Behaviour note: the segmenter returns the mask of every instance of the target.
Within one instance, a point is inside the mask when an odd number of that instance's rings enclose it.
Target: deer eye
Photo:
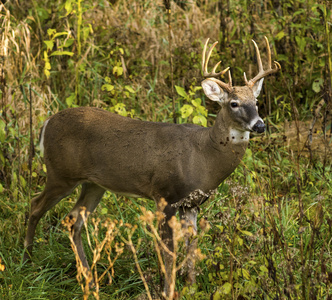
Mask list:
[[[230,104],[232,108],[238,107],[240,105],[236,102],[231,102],[231,104]]]

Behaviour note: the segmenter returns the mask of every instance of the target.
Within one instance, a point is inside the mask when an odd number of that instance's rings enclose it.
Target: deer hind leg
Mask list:
[[[195,264],[196,259],[195,252],[197,248],[197,238],[195,238],[197,234],[197,208],[187,208],[182,207],[179,211],[182,224],[182,228],[186,233],[185,237],[186,241],[188,260],[188,275],[187,279],[190,284],[196,283]]]
[[[31,259],[33,240],[35,233],[36,227],[41,217],[50,209],[54,206],[62,199],[70,194],[75,187],[76,183],[71,184],[65,181],[54,180],[49,176],[46,186],[43,192],[38,196],[32,199],[31,204],[31,209],[28,223],[28,227],[25,239],[24,246],[25,246],[24,261]]]
[[[105,189],[93,183],[82,183],[82,190],[79,198],[77,202],[69,214],[69,218],[75,219],[75,223],[73,225],[71,229],[71,233],[73,237],[73,240],[83,267],[89,269],[89,265],[87,261],[85,253],[83,248],[81,236],[82,227],[84,223],[84,220],[81,213],[85,209],[84,215],[85,214],[84,218],[86,219],[89,213],[92,213],[99,203],[105,191]]]

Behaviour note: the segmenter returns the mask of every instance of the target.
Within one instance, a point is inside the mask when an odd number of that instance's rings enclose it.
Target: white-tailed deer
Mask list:
[[[41,133],[41,146],[44,150],[44,158],[47,169],[47,181],[44,191],[32,200],[31,210],[25,242],[25,260],[30,257],[36,227],[41,217],[62,199],[70,194],[77,185],[82,185],[81,195],[68,216],[76,220],[72,228],[73,238],[83,265],[89,267],[82,245],[81,232],[83,221],[80,212],[84,206],[87,212],[93,212],[106,190],[131,197],[143,197],[152,199],[158,203],[162,197],[168,202],[164,212],[166,221],[161,225],[162,237],[169,249],[172,250],[172,230],[167,222],[179,210],[180,216],[185,222],[184,226],[191,226],[196,233],[197,207],[203,203],[222,181],[230,175],[240,162],[249,142],[249,133],[254,131],[260,133],[264,132],[266,126],[258,114],[256,102],[265,76],[277,72],[280,68],[280,64],[274,61],[274,69],[271,65],[271,54],[268,41],[265,36],[268,57],[267,71],[263,69],[259,50],[254,40],[259,70],[258,75],[248,81],[244,73],[245,86],[233,86],[229,67],[216,74],[216,69],[220,63],[216,64],[211,73],[207,71],[208,61],[217,42],[212,45],[206,56],[207,40],[203,52],[202,68],[205,80],[201,83],[205,94],[211,101],[217,101],[221,107],[213,127],[207,128],[189,124],[174,124],[146,122],[120,116],[97,108],[84,107],[63,110],[46,121]],[[166,278],[170,278],[172,258],[165,254]],[[215,78],[228,72],[228,84]],[[168,295],[170,288],[166,279],[165,290]]]

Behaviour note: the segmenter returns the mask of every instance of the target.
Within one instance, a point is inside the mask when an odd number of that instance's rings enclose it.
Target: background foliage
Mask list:
[[[265,118],[268,128],[266,135],[253,138],[243,162],[226,182],[220,186],[218,194],[202,207],[199,218],[207,220],[212,228],[200,237],[199,245],[206,257],[197,267],[197,285],[188,286],[182,273],[178,276],[177,289],[183,299],[331,299],[332,268],[331,249],[332,237],[331,126],[332,66],[331,43],[331,2],[326,0],[272,1],[231,0],[225,1],[142,1],[108,0],[26,1],[12,0],[0,5],[1,38],[0,111],[0,239],[0,299],[81,299],[82,292],[75,278],[76,269],[69,241],[60,222],[75,202],[76,194],[64,200],[41,220],[36,236],[35,258],[32,265],[22,265],[25,225],[31,197],[42,190],[45,180],[45,169],[37,147],[39,130],[46,118],[64,108],[87,105],[100,107],[122,115],[150,121],[192,123],[211,126],[219,108],[206,100],[199,86],[202,79],[200,68],[202,46],[207,37],[220,42],[211,60],[222,60],[222,68],[230,66],[235,85],[243,85],[243,71],[250,79],[257,72],[252,39],[256,41],[264,53],[263,35],[268,36],[272,49],[272,57],[282,65],[282,71],[273,77],[266,78],[260,101],[260,115]],[[160,276],[152,243],[139,223],[140,205],[154,209],[152,201],[123,198],[109,193],[94,214],[138,225],[136,240],[141,237],[139,261],[148,283],[157,298],[160,293]],[[135,269],[131,251],[126,248],[115,264],[112,285],[102,284],[100,292],[101,299],[144,299],[144,287]],[[99,269],[106,268],[107,259],[99,263]]]

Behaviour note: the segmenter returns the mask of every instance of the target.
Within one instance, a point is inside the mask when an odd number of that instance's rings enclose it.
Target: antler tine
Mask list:
[[[205,43],[203,50],[202,57],[202,69],[204,75],[205,72],[205,59],[206,51],[209,40],[209,38],[208,38]]]
[[[230,69],[228,72],[229,80],[228,86],[229,85],[231,88],[232,86],[232,79]],[[228,69],[229,69],[229,68],[228,67]]]
[[[259,49],[255,41],[253,40],[251,41],[253,42],[256,52],[257,61],[259,69],[259,72],[263,72],[264,70],[263,71],[263,67],[262,63]]]
[[[208,73],[207,68],[208,62],[212,53],[212,52],[214,48],[218,42],[215,42],[210,48],[208,51],[205,63],[204,70],[204,76],[218,76],[218,75],[214,73],[214,72],[216,68],[216,66],[214,67],[212,72],[210,73]],[[219,62],[218,62],[217,65],[221,63]]]
[[[270,47],[269,42],[266,36],[264,36],[265,42],[266,42],[266,46],[268,54],[268,68],[271,69],[272,69],[271,66],[271,51]]]
[[[225,74],[229,68],[227,68],[224,70],[218,73],[214,73],[221,62],[220,60],[214,67],[210,73],[207,70],[207,66],[211,55],[213,50],[218,43],[218,41],[217,41],[212,45],[208,51],[207,55],[206,56],[206,51],[209,39],[210,38],[208,38],[204,46],[202,58],[202,68],[204,77],[214,77]]]
[[[265,38],[266,45],[268,57],[268,66],[267,70],[264,70],[263,67],[262,63],[259,49],[255,41],[253,39],[252,41],[254,44],[256,51],[257,60],[258,64],[259,72],[255,77],[248,82],[246,76],[245,72],[244,74],[244,78],[246,85],[252,88],[257,81],[261,79],[270,74],[272,74],[280,70],[281,68],[280,64],[278,62],[274,61],[274,67],[272,70],[271,57],[271,51],[267,37],[265,35],[264,39]]]
[[[225,88],[228,92],[232,92],[232,81],[230,72],[228,67],[220,72],[217,73],[215,72],[218,66],[220,65],[221,61],[218,62],[213,68],[211,72],[208,72],[207,68],[209,60],[213,50],[218,43],[219,42],[215,42],[210,48],[206,55],[207,46],[209,41],[209,37],[205,43],[203,50],[202,59],[202,65],[203,77],[207,77],[218,83],[221,87]],[[227,84],[223,82],[220,80],[213,78],[209,78],[211,77],[217,77],[217,76],[225,74],[228,70],[229,72],[229,83]]]

